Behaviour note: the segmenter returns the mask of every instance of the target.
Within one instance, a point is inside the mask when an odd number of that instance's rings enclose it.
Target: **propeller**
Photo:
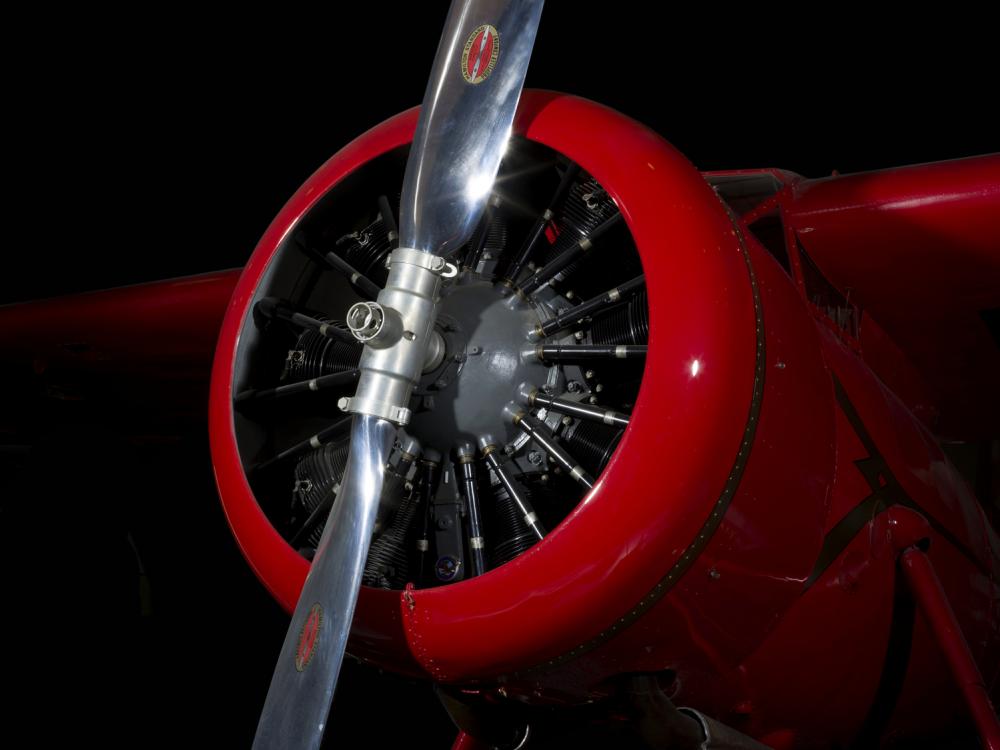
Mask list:
[[[388,281],[375,302],[359,302],[348,311],[347,322],[352,333],[365,344],[357,393],[340,405],[353,416],[347,468],[286,635],[257,729],[254,748],[319,748],[347,642],[382,490],[384,471],[398,427],[409,422],[409,396],[421,373],[436,317],[440,285],[449,265],[443,258],[467,242],[482,214],[505,151],[542,10],[543,0],[453,0],[433,65],[404,178],[399,222],[400,247],[392,253]]]

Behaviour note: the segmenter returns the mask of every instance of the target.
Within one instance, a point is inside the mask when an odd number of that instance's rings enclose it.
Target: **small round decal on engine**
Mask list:
[[[461,61],[461,68],[464,79],[471,84],[479,84],[487,78],[495,67],[499,53],[499,33],[493,25],[486,24],[479,27],[472,32],[465,44]]]
[[[302,672],[308,664],[314,652],[323,618],[322,609],[319,603],[315,603],[310,610],[301,630],[296,651],[295,662],[296,670]]]

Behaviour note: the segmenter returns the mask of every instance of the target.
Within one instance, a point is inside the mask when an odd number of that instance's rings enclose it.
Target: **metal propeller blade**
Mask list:
[[[542,0],[453,0],[429,80],[406,171],[401,200],[400,245],[446,256],[460,248],[470,237],[484,209],[508,141],[543,6]]]
[[[467,242],[485,206],[507,144],[543,4],[541,0],[453,0],[437,52],[405,174],[400,215],[400,247],[392,254],[389,278],[376,303],[357,303],[347,314],[348,325],[365,344],[357,393],[344,406],[354,413],[348,467],[298,603],[278,661],[258,727],[254,748],[319,748],[351,624],[383,484],[383,473],[396,428],[409,420],[408,399],[421,373],[436,316],[443,257]]]
[[[260,719],[254,744],[255,748],[305,748],[319,747],[343,657],[380,499],[384,468],[393,444],[396,427],[388,421],[359,413],[353,417],[347,466],[338,496],[324,530],[283,645]]]

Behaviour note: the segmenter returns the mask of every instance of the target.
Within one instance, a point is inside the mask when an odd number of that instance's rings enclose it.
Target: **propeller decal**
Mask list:
[[[312,607],[307,618],[302,627],[295,656],[295,667],[298,672],[304,671],[314,652],[323,620],[323,611],[320,603],[315,603]]]
[[[461,62],[462,73],[465,80],[472,84],[478,84],[482,82],[488,77],[495,67],[500,52],[499,34],[496,28],[488,24],[476,28],[469,37],[464,47]]]

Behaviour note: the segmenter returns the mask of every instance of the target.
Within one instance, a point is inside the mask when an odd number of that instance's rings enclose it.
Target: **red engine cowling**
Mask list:
[[[524,93],[514,131],[579,166],[605,189],[624,218],[642,264],[648,294],[648,351],[631,421],[595,484],[556,527],[522,555],[484,574],[451,585],[360,592],[349,653],[384,668],[534,703],[578,703],[608,694],[612,679],[626,672],[670,673],[679,699],[773,741],[849,738],[863,720],[879,685],[892,625],[893,551],[906,535],[897,504],[924,508],[962,549],[937,541],[931,547],[942,574],[958,598],[976,598],[989,620],[971,624],[980,664],[997,664],[996,557],[992,557],[981,513],[955,476],[914,479],[923,469],[945,466],[941,452],[920,443],[923,429],[838,339],[817,326],[797,288],[775,260],[751,238],[704,178],[660,136],[597,103],[538,90]],[[267,451],[271,437],[261,434],[233,409],[249,362],[261,354],[251,331],[253,303],[292,274],[275,260],[293,243],[296,230],[334,201],[348,202],[352,185],[379,160],[409,144],[417,119],[412,109],[376,127],[330,158],[291,199],[264,235],[239,280],[222,327],[211,383],[211,450],[225,513],[249,563],[282,607],[292,609],[310,563],[276,529],[263,508],[274,502],[251,487],[246,468]],[[837,541],[838,522],[870,494],[877,493],[878,481],[899,484],[908,503],[885,502],[867,517],[869,532]],[[880,459],[897,470],[877,481],[875,489],[854,463],[870,457],[873,441]],[[817,718],[815,706],[831,691],[849,686],[858,696]],[[909,676],[912,682],[931,679],[942,667],[934,657],[920,656]],[[918,630],[914,653],[926,654],[927,636]]]

